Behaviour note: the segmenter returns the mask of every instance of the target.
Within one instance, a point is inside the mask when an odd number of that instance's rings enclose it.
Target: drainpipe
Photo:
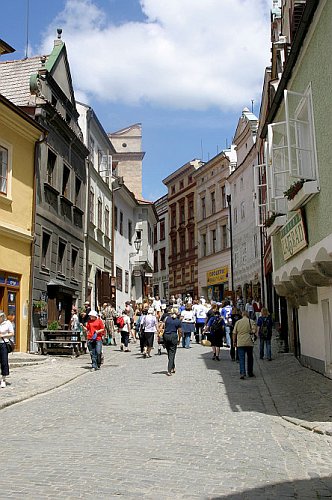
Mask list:
[[[29,311],[28,316],[28,333],[26,349],[28,352],[32,352],[32,340],[31,335],[33,324],[33,312],[32,304],[33,300],[34,280],[35,249],[35,232],[36,210],[36,200],[37,178],[37,170],[39,165],[37,157],[39,150],[40,145],[46,141],[48,133],[46,132],[41,135],[41,137],[35,142],[34,149],[34,168],[33,191],[33,202],[32,225],[32,233],[33,237],[31,245],[30,277],[29,303],[28,308]]]
[[[89,156],[86,160],[86,173],[87,183],[86,192],[85,209],[84,232],[85,259],[85,272],[84,295],[84,299],[82,296],[82,301],[85,301],[87,298],[88,284],[89,258],[89,233],[88,229],[89,225],[89,205],[90,185],[91,187],[90,178],[90,159]],[[92,116],[92,110],[93,109],[89,108],[86,115],[86,137],[87,147],[89,147],[90,133],[89,135],[90,127],[90,123]]]

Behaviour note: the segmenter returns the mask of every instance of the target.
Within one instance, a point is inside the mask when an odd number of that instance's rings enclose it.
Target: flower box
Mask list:
[[[319,191],[318,182],[316,181],[309,181],[304,183],[302,187],[292,200],[288,200],[288,211],[294,211],[303,206]]]
[[[273,223],[270,227],[267,228],[267,236],[270,237],[277,233],[281,228],[282,227],[286,224],[287,220],[287,216],[286,215],[282,215],[276,217]]]

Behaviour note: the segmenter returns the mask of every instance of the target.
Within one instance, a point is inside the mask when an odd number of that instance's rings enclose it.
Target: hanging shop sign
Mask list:
[[[207,286],[211,285],[223,283],[228,282],[228,266],[224,266],[224,267],[214,269],[207,272]]]
[[[300,210],[280,229],[280,237],[282,246],[283,256],[285,261],[289,259],[308,245],[303,218]]]

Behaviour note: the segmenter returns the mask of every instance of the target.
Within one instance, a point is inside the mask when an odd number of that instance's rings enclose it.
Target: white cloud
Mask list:
[[[104,12],[91,0],[67,0],[65,8],[50,26],[42,47],[44,53],[50,52],[56,27],[62,26],[75,86],[82,94],[91,95],[102,100],[132,104],[146,102],[153,105],[182,109],[205,109],[216,106],[223,110],[233,108],[260,97],[264,67],[269,64],[270,45],[269,39],[270,27],[269,14],[271,0],[141,0],[141,7],[147,21],[128,23],[116,26],[110,22],[111,12]]]

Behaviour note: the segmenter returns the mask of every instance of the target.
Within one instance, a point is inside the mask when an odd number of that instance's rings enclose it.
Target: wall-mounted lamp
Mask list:
[[[141,247],[142,241],[142,239],[136,238],[134,241],[134,245],[137,253],[138,253]]]

